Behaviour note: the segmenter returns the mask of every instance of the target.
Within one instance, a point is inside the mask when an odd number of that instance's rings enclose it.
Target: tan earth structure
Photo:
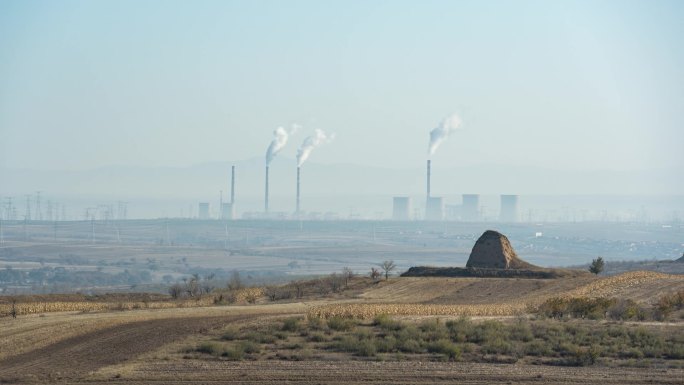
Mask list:
[[[480,237],[475,244],[466,265],[467,268],[483,268],[506,269],[532,269],[537,267],[520,259],[515,252],[507,237],[499,232],[492,230],[486,230]]]

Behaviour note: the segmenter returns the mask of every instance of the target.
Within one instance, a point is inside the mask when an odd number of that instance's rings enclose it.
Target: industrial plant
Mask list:
[[[317,128],[312,135],[306,137],[298,149],[296,158],[294,211],[273,211],[270,204],[272,184],[271,179],[271,164],[278,154],[286,147],[291,135],[296,133],[302,127],[293,123],[289,128],[279,127],[274,130],[273,137],[266,151],[264,173],[264,196],[262,212],[246,211],[238,215],[235,204],[235,183],[236,165],[231,166],[230,189],[230,202],[224,202],[221,194],[218,213],[213,217],[208,202],[199,203],[197,218],[202,219],[216,218],[222,220],[232,220],[240,218],[257,219],[274,219],[319,220],[327,218],[340,218],[334,213],[307,212],[303,207],[302,168],[314,149],[323,144],[332,142],[335,136]],[[432,189],[432,157],[443,142],[461,126],[461,120],[456,114],[452,114],[441,121],[437,127],[430,131],[426,172],[426,190],[425,205],[414,206],[412,196],[394,196],[390,218],[395,221],[409,221],[413,220],[477,222],[485,220],[484,209],[481,205],[480,194],[463,194],[461,202],[448,201],[444,196],[434,196]],[[519,218],[518,195],[501,195],[497,219],[502,222],[516,222]]]

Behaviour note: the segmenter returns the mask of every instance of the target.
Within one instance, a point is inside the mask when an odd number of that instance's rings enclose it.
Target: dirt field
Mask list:
[[[480,304],[517,303],[534,304],[539,303],[550,297],[566,295],[605,296],[623,298],[631,298],[638,301],[648,302],[662,295],[684,289],[684,276],[647,272],[632,272],[610,277],[601,277],[587,276],[557,279],[488,278],[414,278],[408,277],[381,283],[378,287],[367,291],[361,295],[364,300],[375,303],[419,303],[442,304]]]
[[[264,360],[235,362],[210,358],[200,359],[182,354],[185,349],[220,333],[227,325],[256,326],[270,319],[287,315],[305,316],[311,307],[339,303],[329,298],[307,302],[192,308],[141,310],[96,313],[52,313],[0,318],[0,383],[85,383],[139,384],[222,383],[239,384],[272,383],[372,383],[376,384],[465,383],[470,384],[502,382],[517,383],[610,384],[665,383],[681,383],[684,373],[682,368],[563,367],[538,365],[449,362],[350,360],[341,355],[339,361],[313,358],[304,361]],[[345,303],[375,304],[494,305],[523,300],[533,301],[574,291],[587,294],[608,292],[613,295],[629,295],[646,302],[662,293],[684,288],[684,276],[637,275],[602,279],[592,277],[552,280],[449,278],[398,278],[378,284],[353,298],[343,299]]]
[[[522,383],[602,384],[681,383],[684,370],[677,369],[648,370],[628,368],[573,368],[517,365],[424,362],[310,361],[300,362],[278,361],[237,362],[169,359],[164,351],[174,350],[182,340],[194,335],[201,335],[230,323],[254,321],[264,314],[263,306],[247,311],[238,311],[234,314],[218,315],[213,311],[206,312],[205,317],[172,314],[152,315],[162,318],[139,321],[140,315],[131,314],[131,321],[72,336],[40,349],[13,356],[0,362],[0,378],[3,383],[27,383],[142,384],[154,382],[167,384],[200,383],[250,384],[259,383],[283,383],[292,382],[313,384],[317,383],[338,384],[352,383],[397,384],[450,383],[483,384],[497,382]],[[291,308],[281,307],[273,313],[286,312]]]
[[[95,378],[82,382],[90,384],[138,384],[151,383],[150,379],[166,384],[209,383],[234,384],[292,383],[311,384],[478,384],[504,383],[527,384],[640,384],[645,383],[680,384],[684,370],[667,370],[647,371],[635,369],[546,367],[522,365],[418,362],[365,362],[355,361],[333,362],[312,361],[298,362],[277,361],[263,362],[201,362],[189,361],[179,364],[162,362],[138,366],[119,378]]]

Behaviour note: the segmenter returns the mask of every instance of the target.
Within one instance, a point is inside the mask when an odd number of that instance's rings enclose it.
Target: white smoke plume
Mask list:
[[[305,138],[298,150],[297,157],[297,161],[298,167],[302,165],[308,158],[313,150],[315,148],[322,144],[326,143],[330,143],[335,138],[334,134],[330,135],[326,134],[322,129],[316,129],[314,135]]]
[[[297,132],[301,126],[293,123],[288,131],[282,126],[275,129],[273,133],[274,137],[267,150],[266,155],[266,165],[270,165],[271,162],[276,155],[284,148],[287,143],[289,136]]]
[[[429,155],[432,156],[443,141],[447,139],[447,137],[458,129],[461,124],[461,120],[459,116],[455,114],[453,114],[442,120],[442,121],[437,127],[430,131]]]

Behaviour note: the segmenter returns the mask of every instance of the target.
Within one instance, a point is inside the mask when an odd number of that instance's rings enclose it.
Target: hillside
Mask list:
[[[0,381],[4,383],[115,383],[140,384],[162,380],[166,383],[195,383],[199,382],[244,383],[307,381],[333,383],[317,375],[321,371],[336,373],[355,373],[343,378],[374,383],[489,383],[502,380],[526,383],[530,380],[524,373],[536,373],[534,383],[558,383],[572,371],[573,378],[582,378],[585,383],[609,384],[599,373],[611,373],[617,378],[631,377],[630,383],[641,383],[649,372],[636,368],[559,368],[542,364],[491,365],[488,361],[457,363],[459,370],[453,371],[454,363],[430,361],[418,365],[420,355],[396,366],[393,358],[385,367],[393,371],[378,373],[375,361],[323,351],[324,355],[313,354],[300,346],[311,339],[323,338],[320,333],[307,337],[288,337],[282,342],[266,340],[249,361],[232,360],[195,353],[188,347],[232,339],[230,330],[239,327],[254,338],[260,337],[253,330],[281,335],[279,320],[288,317],[304,320],[316,314],[327,317],[335,314],[369,317],[384,313],[421,319],[430,316],[449,319],[458,316],[491,316],[506,320],[507,316],[525,314],[532,306],[553,297],[568,296],[586,297],[601,296],[632,298],[642,303],[652,303],[665,294],[684,291],[684,277],[646,272],[635,272],[612,277],[585,276],[553,279],[449,278],[395,278],[374,283],[369,278],[357,277],[349,285],[349,293],[316,294],[313,290],[303,298],[271,302],[265,295],[255,305],[203,306],[188,308],[155,308],[154,301],[169,301],[163,298],[153,298],[135,310],[90,312],[86,307],[79,311],[34,314],[0,318]],[[650,378],[659,383],[676,383],[684,374],[684,369],[674,367]],[[681,323],[663,323],[654,329],[668,337],[667,327],[680,331]],[[40,301],[49,297],[32,297],[32,303],[40,313]],[[307,283],[313,289],[323,281],[315,280]],[[118,301],[120,297],[105,297],[105,300]],[[359,321],[361,326],[373,324]],[[275,344],[283,347],[273,351]]]

